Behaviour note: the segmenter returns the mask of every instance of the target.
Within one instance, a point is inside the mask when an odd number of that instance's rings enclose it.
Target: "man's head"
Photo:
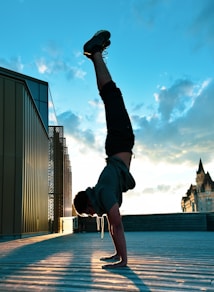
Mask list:
[[[77,212],[80,216],[84,214],[90,215],[92,216],[94,215],[94,211],[92,206],[85,191],[81,191],[79,192],[78,192],[74,199],[74,201],[73,203],[75,208]]]
[[[81,191],[79,192],[78,192],[74,199],[74,206],[78,214],[80,215],[84,213],[86,213],[88,202],[88,198],[85,191]]]

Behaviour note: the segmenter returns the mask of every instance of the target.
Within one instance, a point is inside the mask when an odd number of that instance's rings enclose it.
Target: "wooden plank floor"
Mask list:
[[[107,232],[101,241],[99,233],[87,233],[63,235],[56,234],[6,241],[0,241],[0,291],[78,291],[148,291],[214,291],[214,232],[126,232],[129,260],[129,267],[116,270],[104,270],[99,258],[112,252],[112,243]]]

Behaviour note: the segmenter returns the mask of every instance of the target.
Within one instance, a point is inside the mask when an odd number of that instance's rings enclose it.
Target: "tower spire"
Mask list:
[[[199,165],[197,173],[198,174],[203,173],[201,172],[205,173],[204,170],[201,158],[200,157]]]

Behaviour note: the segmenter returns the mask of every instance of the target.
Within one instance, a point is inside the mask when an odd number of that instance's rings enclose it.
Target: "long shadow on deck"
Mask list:
[[[68,234],[62,236],[49,238],[45,236],[38,237],[38,239],[34,238],[26,238],[18,240],[16,244],[14,241],[0,241],[0,288],[4,287],[4,285],[15,285],[14,287],[22,288],[21,286],[29,285],[31,280],[34,289],[38,286],[50,287],[53,288],[58,286],[62,288],[64,285],[69,286],[69,285],[73,286],[71,278],[81,266],[77,264],[75,259],[78,258],[79,251],[76,247],[80,242],[75,239],[75,235]],[[87,278],[90,282],[92,277],[90,268],[90,264],[87,273]],[[84,259],[86,263],[90,263],[90,254],[87,254]],[[87,245],[92,244],[89,241]]]
[[[27,238],[15,241],[4,242],[0,242],[0,290],[8,285],[13,288],[18,288],[20,291],[24,291],[30,286],[35,289],[31,291],[38,291],[40,288],[49,287],[56,290],[65,288],[71,291],[88,291],[98,289],[97,291],[103,290],[101,285],[106,289],[113,286],[109,279],[106,280],[106,275],[102,269],[101,264],[97,258],[94,258],[94,250],[102,251],[104,249],[109,251],[112,244],[111,240],[106,238],[105,242],[96,240],[99,238],[97,234],[72,234],[55,237],[42,236],[37,238]],[[133,291],[128,288],[129,284],[134,287],[134,291],[143,291],[150,292],[149,288],[145,285],[140,277],[131,268],[127,267],[122,269],[106,270],[110,273],[115,275],[115,282],[118,278],[123,279],[121,286],[117,286],[115,291],[123,291],[123,287],[127,287],[124,291]],[[20,290],[24,286],[25,290]]]
[[[107,271],[113,274],[122,276],[122,277],[126,278],[131,282],[132,282],[137,289],[142,292],[147,292],[151,291],[143,282],[141,278],[131,269],[128,267],[124,267],[126,268],[116,269],[107,269]]]

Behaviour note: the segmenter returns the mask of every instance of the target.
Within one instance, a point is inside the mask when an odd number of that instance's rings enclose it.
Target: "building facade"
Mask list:
[[[49,141],[48,134],[48,83],[8,70],[4,68],[0,68],[0,236],[20,236],[23,234],[46,232],[48,231],[48,217],[47,213],[48,207],[48,145]]]
[[[208,171],[205,173],[203,165],[201,159],[200,160],[198,169],[196,173],[196,185],[191,185],[186,194],[187,195],[182,198],[181,204],[182,210],[184,212],[213,212],[214,210],[214,183]]]
[[[72,217],[72,177],[71,166],[68,153],[68,149],[66,145],[66,140],[64,136],[64,130],[63,126],[49,126],[49,167],[48,172],[49,192],[48,216],[49,220],[50,228],[52,232],[60,232],[60,218],[65,217]]]

